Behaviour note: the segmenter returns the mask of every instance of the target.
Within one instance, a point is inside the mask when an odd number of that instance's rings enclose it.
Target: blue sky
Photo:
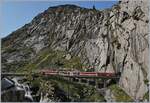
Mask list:
[[[20,1],[12,1],[4,0],[0,6],[1,12],[1,22],[2,28],[0,30],[0,36],[3,37],[7,36],[7,35],[21,27],[25,24],[29,23],[36,15],[42,12],[48,8],[48,7],[53,6],[65,4],[74,4],[78,5],[82,7],[91,8],[95,5],[96,9],[101,9],[108,8],[117,3],[117,1],[116,0],[106,1],[77,1],[73,0],[67,1]]]

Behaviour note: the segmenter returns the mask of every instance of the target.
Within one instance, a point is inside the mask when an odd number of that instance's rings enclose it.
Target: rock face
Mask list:
[[[148,91],[147,86],[144,81],[148,79],[148,55],[149,51],[148,32],[148,22],[149,24],[148,15],[148,0],[130,0],[123,0],[109,9],[104,10],[100,11],[95,9],[89,9],[83,8],[73,5],[62,5],[48,8],[47,10],[40,14],[35,17],[30,23],[25,25],[5,38],[2,39],[2,71],[12,71],[16,68],[22,67],[37,56],[39,52],[40,52],[46,48],[50,48],[54,50],[66,51],[72,56],[77,56],[81,57],[82,63],[95,68],[95,71],[118,72],[121,72],[121,76],[119,84],[132,98],[137,99],[142,98],[144,94]]]
[[[121,10],[123,14],[122,18],[128,18],[122,22],[121,23],[121,27],[123,27],[125,31],[122,33],[120,33],[119,41],[120,41],[122,46],[124,47],[121,55],[118,55],[119,59],[117,60],[122,61],[123,65],[123,67],[122,76],[120,80],[120,84],[124,89],[124,90],[131,95],[134,99],[138,99],[142,98],[144,94],[147,90],[147,87],[144,82],[145,79],[148,78],[148,61],[149,51],[148,32],[148,8],[148,1],[144,0],[145,1],[136,0],[138,1],[125,1],[120,4],[121,8],[122,6]],[[120,56],[123,55],[124,59],[121,59]],[[115,51],[118,52],[120,51]]]

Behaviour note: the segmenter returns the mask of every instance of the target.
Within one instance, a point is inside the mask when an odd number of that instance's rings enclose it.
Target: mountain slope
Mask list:
[[[141,0],[133,1],[124,0],[113,6],[112,8],[100,11],[99,10],[82,8],[74,5],[63,5],[49,8],[45,11],[34,18],[30,23],[25,25],[21,28],[12,33],[7,37],[2,39],[2,71],[14,71],[22,69],[26,69],[31,70],[32,68],[37,69],[52,67],[61,67],[76,68],[80,68],[80,70],[85,70],[84,66],[94,68],[94,71],[121,72],[120,85],[129,95],[135,99],[142,98],[144,94],[148,91],[147,87],[144,81],[148,79],[148,55],[149,51],[148,34],[148,1],[139,1]],[[76,65],[72,67],[71,66],[75,62]],[[67,63],[72,60],[72,63],[68,64]],[[72,58],[77,58],[75,60]]]

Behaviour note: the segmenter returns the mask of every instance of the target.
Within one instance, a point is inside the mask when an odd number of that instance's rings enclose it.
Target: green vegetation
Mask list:
[[[64,66],[62,67],[69,68],[73,68],[77,69],[82,70],[82,68],[83,64],[81,62],[79,57],[75,57],[71,58],[71,59],[64,62]]]
[[[145,79],[144,82],[147,86],[149,82],[149,80],[147,79]]]
[[[143,100],[148,100],[149,102],[149,92],[150,91],[146,92],[144,96],[143,95]]]
[[[54,82],[57,86],[68,94],[69,94],[69,98],[75,102],[100,102],[105,101],[104,97],[98,93],[96,89],[95,88],[91,86],[87,86],[79,84],[78,84],[71,82],[68,81],[61,78],[57,78],[53,79],[55,78],[50,78],[50,80]]]
[[[79,57],[75,56],[73,57],[69,60],[66,59],[65,56],[67,53],[64,51],[55,51],[48,49],[46,50],[45,50],[39,53],[39,55],[34,59],[22,68],[20,68],[19,67],[18,72],[22,71],[20,72],[24,71],[24,72],[28,71],[30,72],[38,69],[49,68],[59,68],[59,67],[63,68],[70,69],[72,68],[77,69],[82,71],[82,68],[83,66]]]
[[[133,100],[130,96],[123,91],[118,85],[114,84],[114,85],[109,86],[109,90],[110,88],[115,98],[116,102],[122,102],[120,101],[128,102],[132,102]]]
[[[2,71],[5,71],[10,72],[8,71],[12,72],[15,72],[19,69],[17,68],[23,67],[28,63],[25,61],[19,62],[15,61],[15,62],[7,64],[5,64],[7,67],[7,69]],[[13,67],[13,71],[12,69]]]
[[[54,97],[54,86],[52,82],[44,79],[45,78],[41,78],[43,77],[39,75],[38,77],[34,78],[29,74],[27,77],[27,82],[29,82],[32,87],[37,88],[39,88],[35,91],[37,92],[34,94],[39,95],[42,93],[45,94],[47,93],[49,98],[52,100],[54,99],[53,95]]]
[[[62,79],[64,78],[56,77],[43,77],[39,75],[38,77],[34,78],[30,75],[27,78],[27,82],[29,82],[30,83],[32,87],[37,88],[39,89],[37,89],[35,94],[39,94],[38,95],[42,92],[43,93],[47,93],[49,94],[49,98],[50,98],[55,101],[57,101],[57,99],[60,99],[55,95],[57,95],[55,91],[60,90],[64,91],[64,95],[66,95],[66,100],[69,97],[68,101],[69,100],[70,100],[74,102],[100,102],[105,101],[104,97],[98,93],[96,89],[95,88],[91,86],[87,86],[75,83],[68,80]]]

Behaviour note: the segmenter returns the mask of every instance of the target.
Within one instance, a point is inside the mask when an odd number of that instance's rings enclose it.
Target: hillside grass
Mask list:
[[[117,84],[113,84],[115,85],[112,85],[108,87],[112,92],[115,98],[116,102],[123,102],[121,101],[126,102],[133,102],[133,100],[129,95],[124,92],[124,90],[122,90]]]
[[[74,56],[69,60],[68,61],[65,57],[65,55],[68,53],[64,51],[55,51],[48,49],[46,50],[44,50],[39,53],[40,54],[36,56],[36,57],[23,67],[19,68],[18,68],[17,72],[30,72],[35,71],[39,69],[42,69],[55,68],[53,69],[58,68],[56,69],[61,68],[65,68],[66,70],[75,69],[82,71],[83,71],[83,64],[81,62],[80,57],[76,56]]]

